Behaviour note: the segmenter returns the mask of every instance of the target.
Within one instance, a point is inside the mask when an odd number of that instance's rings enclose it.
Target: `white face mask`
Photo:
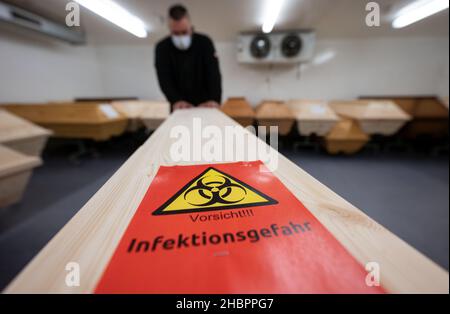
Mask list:
[[[172,35],[171,37],[172,41],[175,46],[176,47],[181,50],[186,50],[191,46],[192,40],[192,36],[190,35]]]

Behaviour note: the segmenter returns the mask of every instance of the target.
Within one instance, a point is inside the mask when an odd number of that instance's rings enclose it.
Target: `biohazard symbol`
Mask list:
[[[160,215],[190,213],[194,212],[231,209],[277,204],[278,202],[261,192],[253,188],[247,184],[237,179],[214,168],[210,167],[191,181],[181,189],[172,197],[153,213],[153,215]]]

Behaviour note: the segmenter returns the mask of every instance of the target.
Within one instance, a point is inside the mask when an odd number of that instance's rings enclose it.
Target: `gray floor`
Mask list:
[[[365,212],[370,216],[446,269],[449,263],[449,164],[448,157],[433,157],[417,154],[383,154],[363,153],[349,157],[339,156],[335,157],[309,150],[294,151],[290,149],[284,149],[280,151],[315,177]],[[98,147],[100,158],[87,158],[79,165],[72,164],[67,157],[73,147],[52,142],[44,155],[45,165],[35,171],[24,198],[20,204],[0,210],[0,288],[1,290],[101,186],[129,156],[143,139],[124,138]]]

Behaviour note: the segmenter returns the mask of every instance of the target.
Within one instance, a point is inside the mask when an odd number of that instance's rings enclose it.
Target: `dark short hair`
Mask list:
[[[179,4],[175,5],[173,5],[173,6],[169,8],[169,17],[174,20],[177,21],[181,20],[182,19],[187,16],[188,16],[188,11],[183,5]]]

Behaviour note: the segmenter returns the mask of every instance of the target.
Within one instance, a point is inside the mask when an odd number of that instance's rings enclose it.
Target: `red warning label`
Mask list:
[[[96,288],[95,293],[383,293],[382,287],[366,285],[367,272],[282,183],[258,161],[211,165],[161,167],[143,199]]]

